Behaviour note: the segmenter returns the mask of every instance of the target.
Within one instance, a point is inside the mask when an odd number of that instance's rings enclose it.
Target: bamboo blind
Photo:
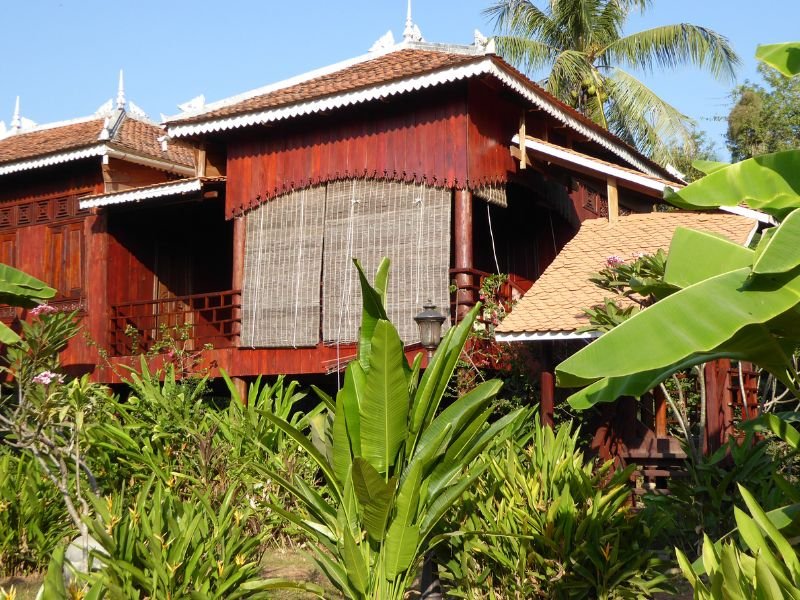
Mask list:
[[[424,302],[430,298],[444,313],[449,313],[450,189],[434,188],[416,184],[373,180],[350,180],[328,184],[323,275],[322,335],[326,343],[357,341],[361,314],[361,301],[358,277],[351,259],[358,258],[371,279],[382,257],[390,257],[391,265],[387,295],[387,313],[406,344],[419,341],[418,330],[413,318],[421,309]]]
[[[507,208],[508,204],[507,193],[507,188],[505,183],[499,183],[497,184],[490,184],[476,188],[473,192],[474,196],[486,202]]]
[[[319,342],[320,292],[319,287],[322,259],[325,211],[325,185],[289,193],[264,204],[249,213],[247,217],[245,268],[242,296],[242,324],[241,345],[254,347],[286,347],[315,346]]]

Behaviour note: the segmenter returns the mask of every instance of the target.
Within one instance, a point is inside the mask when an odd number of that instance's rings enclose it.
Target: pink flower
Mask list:
[[[639,251],[641,252],[634,252],[632,255],[633,258],[637,260],[642,258],[648,255],[647,253],[643,252]]]
[[[611,255],[606,258],[606,262],[607,266],[612,267],[618,266],[624,264],[625,260],[621,257],[616,255]]]
[[[59,383],[64,383],[64,376],[50,371],[44,371],[32,378],[32,382],[37,384],[48,385],[55,381]]]
[[[44,303],[37,306],[30,311],[30,314],[37,316],[51,314],[59,312],[58,308],[52,306],[46,303]]]

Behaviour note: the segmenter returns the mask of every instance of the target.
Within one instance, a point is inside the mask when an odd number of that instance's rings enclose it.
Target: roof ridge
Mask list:
[[[284,89],[341,71],[347,68],[397,52],[405,50],[418,50],[431,51],[454,54],[481,56],[485,54],[484,49],[473,45],[462,45],[427,42],[417,42],[405,40],[392,46],[378,50],[369,51],[364,54],[306,72],[203,105],[201,109],[185,111],[165,118],[162,123],[169,123],[174,121],[191,117],[195,117],[251,99]]]

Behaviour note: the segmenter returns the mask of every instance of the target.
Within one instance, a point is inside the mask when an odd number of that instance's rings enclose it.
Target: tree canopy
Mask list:
[[[633,10],[646,10],[654,0],[497,0],[484,12],[493,19],[500,34],[496,39],[500,53],[528,74],[547,73],[544,83],[548,91],[657,160],[664,162],[670,160],[677,143],[687,148],[692,146],[692,120],[658,96],[633,74],[690,65],[705,69],[717,78],[732,78],[739,59],[724,36],[704,27],[685,23],[666,25],[623,36],[624,23]]]
[[[800,78],[791,78],[760,64],[759,70],[765,85],[748,82],[736,89],[733,94],[735,103],[728,116],[727,145],[734,161],[744,160],[759,154],[776,152],[800,147]]]

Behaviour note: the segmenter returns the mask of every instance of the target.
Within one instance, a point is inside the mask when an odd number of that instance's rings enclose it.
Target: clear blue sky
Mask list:
[[[401,37],[406,9],[406,0],[306,0],[302,3],[268,0],[134,0],[120,3],[96,0],[8,0],[0,5],[0,120],[10,121],[16,95],[21,95],[22,115],[41,123],[88,115],[115,93],[119,68],[125,71],[127,96],[157,120],[159,113],[175,114],[177,104],[203,93],[209,102],[364,53],[376,39],[391,28],[397,40]],[[754,54],[756,44],[800,39],[800,0],[656,0],[655,6],[642,17],[636,15],[629,21],[629,32],[667,23],[689,22],[715,29],[729,38],[743,61],[738,80],[756,78]],[[719,82],[688,68],[676,73],[660,73],[644,78],[651,87],[710,132],[724,158],[724,124],[710,120],[727,114],[733,82]],[[414,18],[428,41],[471,43],[475,27],[489,35],[493,28],[481,13],[491,0],[413,0]]]

